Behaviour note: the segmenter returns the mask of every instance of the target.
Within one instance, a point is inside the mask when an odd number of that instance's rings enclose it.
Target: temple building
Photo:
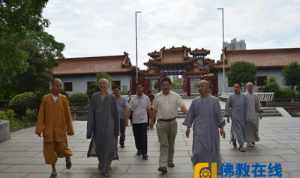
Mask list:
[[[300,65],[300,48],[277,48],[273,49],[259,49],[237,50],[225,50],[223,54],[223,58],[225,59],[225,67],[226,73],[230,68],[233,63],[242,61],[251,63],[255,64],[256,68],[256,84],[258,88],[265,85],[267,79],[271,77],[275,78],[280,87],[286,87],[284,77],[282,72],[283,68],[293,62],[298,62]],[[219,61],[214,67],[217,71],[219,91],[218,94],[221,95],[222,89],[224,83],[222,75],[222,61]],[[232,87],[228,85],[228,79],[226,74],[225,76],[225,87],[224,92],[232,92]]]
[[[148,53],[149,60],[143,64],[148,68],[145,70],[139,70],[139,82],[143,82],[146,94],[150,92],[155,93],[160,90],[159,82],[163,77],[167,76],[176,81],[176,92],[186,96],[198,95],[198,90],[195,84],[202,79],[206,79],[210,81],[211,89],[213,95],[221,95],[224,87],[224,92],[232,92],[232,87],[228,85],[227,73],[223,82],[223,74],[222,70],[223,64],[222,59],[217,62],[207,57],[210,53],[210,50],[201,48],[192,49],[185,46],[180,47],[162,48]],[[111,75],[112,79],[112,85],[118,85],[124,94],[128,91],[135,93],[135,78],[136,67],[132,65],[127,52],[122,55],[106,56],[71,58],[58,59],[58,66],[54,68],[52,72],[55,77],[59,77],[63,80],[65,89],[67,93],[86,92],[89,85],[96,83],[96,73],[107,73]],[[229,71],[232,64],[241,61],[252,63],[256,65],[256,85],[259,87],[265,85],[266,81],[269,77],[274,77],[281,88],[286,86],[282,72],[283,68],[293,62],[300,62],[300,48],[282,48],[278,49],[263,49],[225,50],[222,55],[225,62],[225,72]]]
[[[184,46],[180,47],[162,48],[158,51],[149,52],[150,60],[144,64],[149,68],[146,70],[141,72],[140,80],[142,80],[146,89],[152,92],[156,92],[159,90],[158,81],[165,76],[180,76],[182,79],[182,91],[178,91],[182,94],[190,96],[194,94],[198,94],[198,90],[196,87],[196,83],[201,79],[207,79],[211,81],[212,89],[212,94],[217,94],[218,87],[217,84],[217,77],[212,73],[210,73],[210,68],[212,68],[214,64],[214,60],[207,58],[207,55],[211,52],[206,49],[197,49],[197,48],[193,50]]]
[[[94,84],[96,81],[96,73],[106,73],[112,76],[112,85],[118,85],[123,93],[127,93],[135,84],[135,66],[132,66],[128,53],[124,52],[124,55],[104,56],[88,57],[72,58],[68,58],[58,59],[58,64],[52,71],[53,75],[62,79],[64,85],[64,89],[68,94],[75,93],[86,93],[88,86]]]

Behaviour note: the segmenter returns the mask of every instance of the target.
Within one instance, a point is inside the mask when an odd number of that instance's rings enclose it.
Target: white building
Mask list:
[[[242,62],[240,61],[252,63],[256,65],[256,84],[258,87],[263,86],[268,78],[274,77],[281,88],[286,86],[283,74],[282,73],[282,69],[286,66],[293,62],[298,62],[300,65],[300,48],[279,48],[277,49],[260,49],[238,50],[226,50],[223,55],[225,62],[225,68],[226,72],[229,70],[231,65],[236,62]],[[222,69],[222,60],[214,67],[217,69],[218,83],[218,93],[220,96],[224,85]],[[225,74],[225,87],[224,92],[232,92],[232,87],[228,86],[228,81],[227,74]]]
[[[235,38],[230,41],[232,42],[224,42],[224,46],[226,50],[245,50],[246,48],[246,44],[245,40],[238,40]]]
[[[96,82],[96,73],[107,73],[111,75],[112,79],[112,85],[118,85],[122,91],[122,92],[126,92],[132,89],[134,84],[135,78],[135,67],[131,65],[130,58],[128,57],[128,53],[124,53],[123,55],[107,56],[88,57],[74,58],[66,58],[58,60],[58,65],[52,70],[53,76],[61,78],[64,84],[64,89],[68,94],[77,93],[86,93],[88,86]]]

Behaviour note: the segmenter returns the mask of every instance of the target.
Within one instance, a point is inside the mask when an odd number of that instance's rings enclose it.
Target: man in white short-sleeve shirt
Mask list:
[[[171,80],[168,78],[164,78],[161,82],[161,86],[162,92],[158,93],[154,100],[154,116],[150,126],[152,126],[157,118],[157,132],[160,144],[160,151],[159,166],[158,170],[163,174],[167,174],[167,167],[171,168],[175,167],[173,157],[174,159],[174,145],[177,132],[177,124],[176,120],[178,108],[180,108],[182,112],[187,112],[186,107],[181,97],[176,93],[170,90],[171,88]]]
[[[146,160],[148,159],[147,150],[147,138],[148,118],[148,112],[150,117],[151,115],[150,111],[151,105],[149,97],[144,94],[144,89],[142,84],[138,84],[137,87],[137,95],[132,98],[129,105],[130,109],[133,113],[132,114],[132,124],[135,142],[137,150],[137,154],[138,156],[142,155],[143,159]]]

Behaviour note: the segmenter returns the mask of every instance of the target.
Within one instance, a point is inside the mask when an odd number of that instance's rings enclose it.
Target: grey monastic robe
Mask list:
[[[90,102],[87,126],[87,138],[92,138],[89,149],[88,153],[88,157],[91,156],[97,156],[100,163],[104,172],[108,171],[110,164],[112,160],[117,159],[116,140],[118,136],[119,132],[119,120],[116,102],[114,97],[111,95],[105,96],[101,96],[99,92],[92,95],[92,97]]]
[[[227,102],[226,105],[226,110],[227,116],[231,118],[231,140],[237,140],[239,144],[239,145],[243,145],[245,141],[246,118],[247,114],[247,99],[245,95],[243,94],[234,94],[229,97]]]
[[[261,113],[260,103],[258,97],[254,94],[246,93],[247,100],[248,102],[247,111],[246,130],[246,139],[247,143],[252,143],[258,141],[259,141],[258,129],[259,127],[259,118],[261,117],[260,113]]]
[[[206,97],[198,97],[193,100],[186,118],[183,124],[189,127],[193,126],[193,137],[192,156],[191,160],[194,165],[200,162],[214,162],[221,163],[220,148],[220,139],[219,132],[218,128],[224,127],[225,121],[221,113],[220,105],[219,101],[216,97],[212,96],[208,96]]]

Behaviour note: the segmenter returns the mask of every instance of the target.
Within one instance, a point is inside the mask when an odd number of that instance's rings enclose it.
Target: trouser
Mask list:
[[[126,132],[126,126],[125,123],[126,125],[125,121],[126,123],[125,119],[120,119],[120,139],[119,143],[120,145],[124,145]]]
[[[67,142],[44,142],[43,147],[43,152],[46,164],[55,164],[57,160],[58,157],[68,157],[72,156],[72,152],[71,149],[68,148]]]
[[[148,124],[146,123],[142,123],[138,124],[133,124],[133,130],[135,142],[137,150],[141,152],[144,155],[148,154],[147,153],[147,130]]]
[[[160,144],[160,150],[159,167],[167,167],[168,163],[173,163],[174,159],[174,148],[175,140],[177,133],[177,122],[176,120],[168,121],[162,121],[158,120],[157,127],[157,132]]]

